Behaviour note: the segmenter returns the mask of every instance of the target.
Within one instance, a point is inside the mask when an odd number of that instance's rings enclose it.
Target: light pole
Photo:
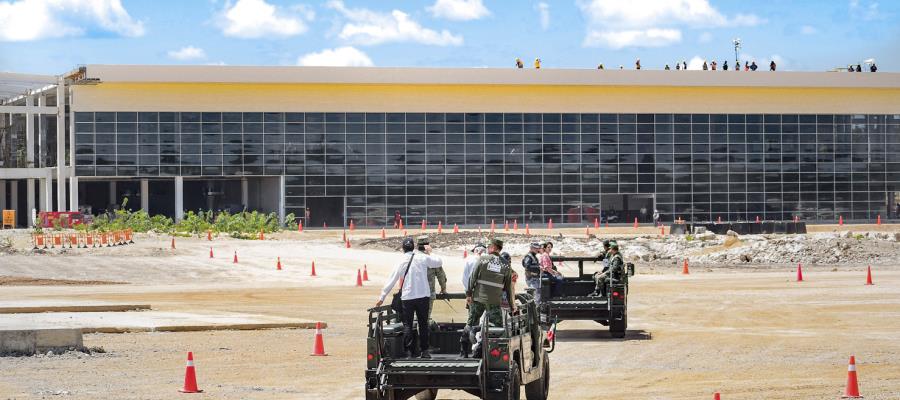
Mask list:
[[[738,38],[733,39],[733,40],[735,55],[735,59],[736,67],[738,63],[739,65],[739,60],[738,55],[739,51],[741,48],[741,40],[742,39]]]

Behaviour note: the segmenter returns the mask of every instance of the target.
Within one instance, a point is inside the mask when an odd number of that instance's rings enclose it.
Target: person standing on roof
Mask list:
[[[541,60],[538,58],[536,58],[534,62],[534,68],[536,69],[540,69],[541,67]]]
[[[752,71],[756,71],[758,68],[757,64],[753,61],[750,66],[750,70]]]
[[[524,68],[524,64],[520,58],[516,58],[515,61],[516,68],[520,69]]]
[[[745,61],[744,66],[744,71],[746,72],[750,70],[750,67],[748,61]]]
[[[438,257],[430,255],[431,249],[430,245],[423,246],[424,251],[420,253],[415,253],[415,241],[410,237],[406,237],[402,243],[403,257],[397,265],[383,288],[375,307],[382,305],[387,295],[393,288],[397,282],[401,280],[401,295],[402,305],[401,320],[403,324],[405,349],[409,358],[418,354],[423,358],[430,358],[429,347],[428,315],[431,292],[428,282],[428,269],[442,268],[442,260]],[[419,346],[412,340],[413,318],[418,321],[418,330]],[[420,354],[417,350],[421,350]]]
[[[670,70],[670,66],[667,64],[666,63],[664,70],[666,70],[666,71]]]
[[[728,69],[728,62],[726,59],[723,63],[722,68],[723,71],[727,71]]]
[[[877,72],[877,68],[874,62],[873,62],[870,67],[870,72]]]
[[[598,70],[602,70],[605,69],[603,64],[601,63],[599,63],[597,68]]]
[[[706,63],[705,59],[702,65],[702,70],[706,71],[707,70],[709,69],[707,62]]]
[[[774,60],[773,59],[770,63],[770,72],[772,72],[776,71],[776,64]]]
[[[460,339],[462,357],[468,357],[471,343],[475,342],[472,327],[476,326],[483,314],[487,314],[488,322],[496,326],[502,325],[501,305],[504,293],[509,302],[510,312],[515,312],[514,293],[512,289],[512,269],[509,263],[499,255],[504,243],[498,239],[493,239],[488,249],[489,254],[481,256],[473,271],[466,289],[466,300],[469,307],[467,322]]]
[[[640,70],[641,69],[641,65],[639,57],[636,61],[636,62],[635,66],[636,70]]]
[[[465,264],[463,273],[462,278],[462,282],[463,288],[467,288],[471,274],[475,266],[482,255],[486,250],[485,244],[478,243],[471,249],[472,253],[464,260]]]
[[[717,63],[714,59],[711,63],[711,70],[715,71],[716,69],[717,71]]]

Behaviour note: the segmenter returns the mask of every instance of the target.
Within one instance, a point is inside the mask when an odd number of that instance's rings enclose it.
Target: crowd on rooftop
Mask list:
[[[759,67],[755,61],[744,61],[743,68],[738,60],[734,65],[730,67],[727,60],[722,61],[721,67],[715,60],[708,62],[704,59],[701,69],[705,71],[710,70],[715,71],[720,68],[724,71],[732,70],[738,72],[742,70],[746,72],[758,71]],[[683,60],[675,63],[675,70],[688,70],[688,66],[687,61]],[[862,72],[861,64],[857,64],[856,66],[848,65],[847,72]],[[515,61],[516,68],[520,69],[524,69],[524,63],[520,58],[516,58]],[[769,71],[774,73],[777,69],[777,64],[773,59],[769,65]],[[534,69],[541,69],[541,58],[535,58],[534,63]],[[873,73],[877,71],[877,67],[873,61],[869,67],[869,71]],[[635,70],[641,70],[642,66],[639,57],[635,63]],[[604,64],[600,63],[597,67],[598,70],[605,70]],[[669,64],[665,64],[664,71],[672,70]],[[623,70],[624,66],[620,64],[619,69]]]

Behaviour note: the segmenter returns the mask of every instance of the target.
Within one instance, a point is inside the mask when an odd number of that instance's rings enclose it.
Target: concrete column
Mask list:
[[[19,215],[23,212],[18,208],[18,180],[10,180],[10,198],[11,204],[9,208],[15,210],[17,215],[17,220]]]
[[[35,164],[36,167],[45,167],[44,162],[44,155],[46,143],[46,126],[43,122],[45,117],[41,114],[38,114],[37,127],[37,158]],[[46,97],[45,92],[42,92],[37,99],[38,106],[46,106]]]
[[[241,178],[241,196],[242,208],[246,210],[249,206],[249,187],[247,178]]]
[[[116,181],[109,181],[109,204],[116,204],[117,202],[117,188]]]
[[[39,188],[38,186],[39,202],[38,207],[39,211],[51,211],[46,208],[47,202],[46,200],[48,196],[47,185],[46,183],[47,179],[43,178],[38,181]]]
[[[26,179],[26,211],[29,216],[26,221],[28,227],[32,227],[33,221],[30,216],[32,211],[35,207],[35,179]]]
[[[34,136],[34,114],[26,111],[25,115],[26,129],[26,167],[31,168],[35,167],[35,162],[34,145],[35,141]],[[25,97],[26,103],[26,107],[34,107],[34,99],[32,94],[29,90]],[[33,183],[30,187],[33,189]]]
[[[5,180],[0,180],[0,210],[8,209],[7,208],[6,194],[7,192],[7,181]]]
[[[70,194],[69,199],[71,211],[79,211],[79,202],[78,179],[75,173],[75,154],[76,150],[75,145],[75,121],[74,112],[70,106],[69,119],[69,160],[70,167],[67,174],[70,176]],[[66,87],[69,97],[69,103],[73,105],[74,94],[71,87]],[[64,108],[65,102],[63,97],[62,105],[58,104],[58,106]],[[60,84],[65,84],[65,79],[60,79]]]
[[[56,134],[57,154],[57,211],[66,211],[66,182],[67,170],[65,162],[65,137],[65,97],[64,78],[59,77],[57,84],[57,130]]]
[[[279,223],[283,225],[285,220],[285,199],[286,195],[285,186],[285,176],[281,174],[279,181],[279,188],[278,209],[278,213]]]
[[[42,197],[42,202],[44,205],[44,211],[53,211],[53,174],[52,169],[48,169],[47,177],[43,180],[44,186],[43,191],[46,193],[46,197]]]
[[[146,179],[140,179],[140,184],[141,208],[141,209],[149,213],[149,181]]]
[[[180,221],[183,217],[184,213],[183,206],[183,176],[175,176],[175,220]]]

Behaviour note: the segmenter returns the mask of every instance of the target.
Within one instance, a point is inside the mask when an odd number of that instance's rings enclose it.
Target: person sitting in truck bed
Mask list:
[[[561,286],[565,281],[563,276],[552,263],[551,256],[553,248],[553,242],[548,241],[543,244],[543,252],[539,255],[541,268],[543,277],[548,277],[551,288],[551,297],[560,297]]]
[[[609,262],[608,269],[594,274],[595,286],[595,291],[589,295],[592,296],[606,296],[608,278],[613,274],[616,275],[620,275],[624,270],[624,260],[622,256],[619,252],[618,244],[614,242],[610,242],[609,248],[609,252],[607,255]]]

